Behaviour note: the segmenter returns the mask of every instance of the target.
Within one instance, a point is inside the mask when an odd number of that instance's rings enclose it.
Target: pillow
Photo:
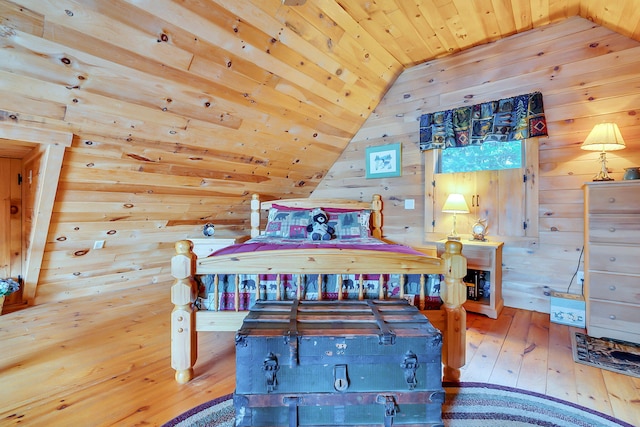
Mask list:
[[[329,215],[329,223],[335,230],[335,235],[337,239],[344,239],[366,237],[370,237],[370,210],[354,210],[330,208],[323,208]]]
[[[273,204],[269,211],[267,225],[265,229],[265,235],[275,237],[301,239],[307,239],[307,227],[311,218],[311,210],[302,208],[291,208]]]
[[[306,227],[312,220],[311,213],[313,209],[283,206],[273,203],[268,215],[268,221],[265,231],[265,235],[275,237],[299,239],[303,239],[307,238],[308,234]],[[344,239],[366,237],[371,237],[370,224],[370,219],[371,211],[367,209],[363,210],[344,208],[321,207],[321,209],[329,215],[329,225],[335,229],[335,235],[336,239]]]

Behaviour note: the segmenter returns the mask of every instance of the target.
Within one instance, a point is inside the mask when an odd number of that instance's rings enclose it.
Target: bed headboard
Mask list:
[[[270,201],[260,202],[258,194],[253,194],[251,202],[251,237],[257,237],[260,233],[260,224],[261,212],[267,212],[275,204],[288,207],[311,209],[318,207],[323,207],[340,209],[371,210],[371,235],[376,238],[382,239],[382,203],[380,195],[374,194],[370,202],[346,199],[307,198],[274,200]]]

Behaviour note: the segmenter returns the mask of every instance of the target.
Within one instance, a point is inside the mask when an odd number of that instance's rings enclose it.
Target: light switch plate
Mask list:
[[[415,200],[413,199],[405,199],[405,203],[404,207],[406,210],[415,209]]]

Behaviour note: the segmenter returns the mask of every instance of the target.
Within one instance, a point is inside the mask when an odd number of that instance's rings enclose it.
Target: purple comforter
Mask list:
[[[232,245],[218,250],[212,255],[223,255],[241,253],[288,249],[305,250],[309,249],[326,248],[370,250],[399,253],[422,256],[426,255],[410,247],[398,244],[392,244],[386,243],[378,239],[370,237],[324,241],[315,241],[304,239],[285,239],[277,237],[261,236],[249,240],[244,243]]]

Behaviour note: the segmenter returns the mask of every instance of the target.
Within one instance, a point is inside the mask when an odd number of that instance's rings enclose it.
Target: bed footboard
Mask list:
[[[171,273],[175,280],[171,288],[171,301],[174,306],[171,316],[171,367],[176,371],[175,378],[178,383],[185,384],[193,378],[193,367],[196,361],[197,349],[196,319],[194,302],[197,296],[197,286],[193,275],[196,256],[192,251],[191,241],[184,240],[175,243],[176,254],[171,259]]]
[[[445,245],[445,252],[441,255],[445,268],[444,276],[446,285],[441,290],[441,298],[443,302],[442,310],[444,311],[443,350],[442,358],[443,366],[443,377],[445,381],[459,381],[460,373],[460,368],[466,364],[466,311],[463,306],[466,299],[467,291],[463,279],[467,273],[467,259],[461,254],[462,244],[458,241],[448,241]]]
[[[186,383],[193,378],[197,352],[197,331],[235,331],[239,329],[247,312],[238,310],[239,305],[236,298],[236,311],[196,311],[195,303],[198,291],[195,279],[197,259],[191,248],[191,242],[185,240],[175,243],[176,253],[171,260],[171,272],[175,280],[171,290],[171,300],[174,306],[171,322],[171,361],[177,383]],[[423,268],[426,274],[441,273],[445,278],[440,295],[443,302],[441,312],[442,316],[443,350],[442,358],[444,379],[448,381],[459,380],[459,369],[465,364],[466,334],[466,313],[462,305],[466,300],[466,288],[462,280],[467,270],[466,259],[461,255],[462,246],[460,242],[450,241],[445,244],[445,251],[440,260],[434,258],[418,259],[405,257],[392,262],[388,260],[376,262],[375,256],[367,258],[362,255],[353,257],[362,263],[349,263],[348,272],[361,274],[377,265],[395,265],[390,271],[417,273]],[[197,273],[210,273],[219,272],[218,265],[229,267],[240,273],[255,274],[270,268],[263,255],[262,260],[254,255],[248,255],[241,260],[235,256],[229,259],[214,257],[201,259],[197,264],[204,269]],[[305,256],[305,263],[291,262],[291,265],[315,264],[307,270],[298,266],[297,273],[308,273],[313,272],[336,273],[334,264],[322,260],[330,260],[334,258],[319,256],[323,252],[314,252],[314,257]],[[424,283],[421,283],[420,296],[420,308],[424,308]],[[292,261],[292,257],[288,256],[286,261]],[[239,287],[236,282],[236,296]],[[430,310],[423,313],[428,314],[435,310]],[[381,292],[380,299],[385,298]],[[296,297],[300,298],[299,290]]]

